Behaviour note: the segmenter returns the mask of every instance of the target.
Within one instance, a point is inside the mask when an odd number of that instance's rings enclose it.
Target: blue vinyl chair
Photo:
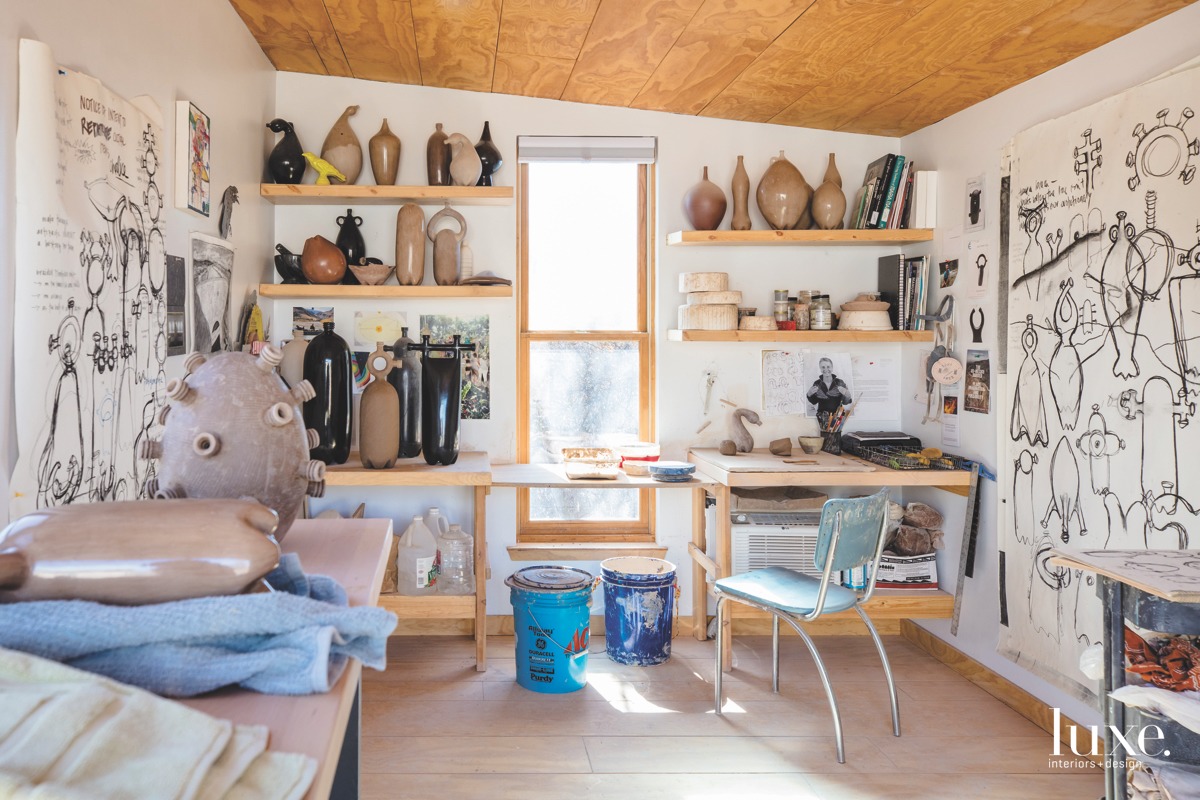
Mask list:
[[[770,567],[719,579],[714,584],[717,617],[715,691],[716,714],[722,715],[723,627],[720,623],[723,604],[727,599],[772,613],[773,661],[772,690],[779,692],[779,621],[785,620],[805,642],[814,660],[831,708],[839,763],[845,763],[844,744],[837,702],[824,664],[812,639],[799,623],[812,621],[823,615],[853,608],[864,622],[880,655],[890,694],[894,736],[901,736],[896,687],[881,638],[861,606],[873,593],[888,520],[888,494],[886,490],[867,497],[829,500],[823,505],[814,562],[824,572],[820,579],[781,567]],[[839,571],[853,569],[868,564],[866,587],[859,592],[829,581],[831,577],[837,578]]]

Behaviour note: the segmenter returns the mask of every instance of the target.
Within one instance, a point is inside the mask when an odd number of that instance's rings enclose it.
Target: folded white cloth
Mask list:
[[[1168,718],[1196,733],[1200,733],[1200,692],[1191,691],[1177,692],[1149,685],[1125,685],[1111,692],[1109,696],[1127,705],[1159,714]]]
[[[0,800],[81,800],[87,798],[146,800],[186,800],[228,797],[291,800],[302,797],[315,775],[316,761],[305,756],[265,752],[267,731],[259,726],[237,726],[139,689],[21,652],[0,648]]]

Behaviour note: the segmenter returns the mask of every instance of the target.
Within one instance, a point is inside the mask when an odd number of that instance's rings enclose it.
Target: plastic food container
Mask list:
[[[616,448],[621,458],[621,465],[622,469],[627,462],[653,462],[658,461],[660,454],[660,448],[657,443],[649,442],[638,442],[620,446]],[[640,474],[648,474],[644,472]]]

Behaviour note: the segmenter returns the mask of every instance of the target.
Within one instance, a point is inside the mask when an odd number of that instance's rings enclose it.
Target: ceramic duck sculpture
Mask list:
[[[268,158],[268,173],[274,183],[287,184],[301,184],[306,167],[301,144],[292,124],[288,121],[281,118],[277,118],[266,124],[267,128],[283,135],[271,152]]]
[[[352,185],[357,181],[363,165],[363,154],[361,144],[349,121],[359,110],[359,106],[353,105],[347,107],[327,135],[322,146],[321,156],[339,169],[346,176],[345,182]]]
[[[304,152],[303,156],[311,167],[318,172],[318,177],[314,184],[319,185],[331,185],[330,178],[334,178],[341,182],[346,183],[346,176],[335,167],[327,161],[309,152]]]

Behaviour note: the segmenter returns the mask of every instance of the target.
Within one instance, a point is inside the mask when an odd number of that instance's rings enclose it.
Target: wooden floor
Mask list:
[[[564,695],[537,694],[516,686],[513,637],[489,637],[489,670],[475,672],[472,641],[465,637],[393,637],[386,672],[363,671],[362,798],[432,800],[572,800],[583,797],[622,800],[813,800],[1015,798],[1097,798],[1103,795],[1102,773],[1050,767],[1051,737],[902,638],[886,637],[899,691],[903,737],[892,737],[886,690],[875,653],[867,637],[817,637],[841,706],[848,763],[836,763],[829,710],[811,661],[799,639],[786,636],[782,643],[781,697],[770,694],[770,637],[741,636],[735,640],[735,669],[725,679],[726,703],[723,718],[712,713],[712,643],[676,638],[670,662],[652,667],[629,667],[610,662],[596,640],[588,661],[588,686]]]

